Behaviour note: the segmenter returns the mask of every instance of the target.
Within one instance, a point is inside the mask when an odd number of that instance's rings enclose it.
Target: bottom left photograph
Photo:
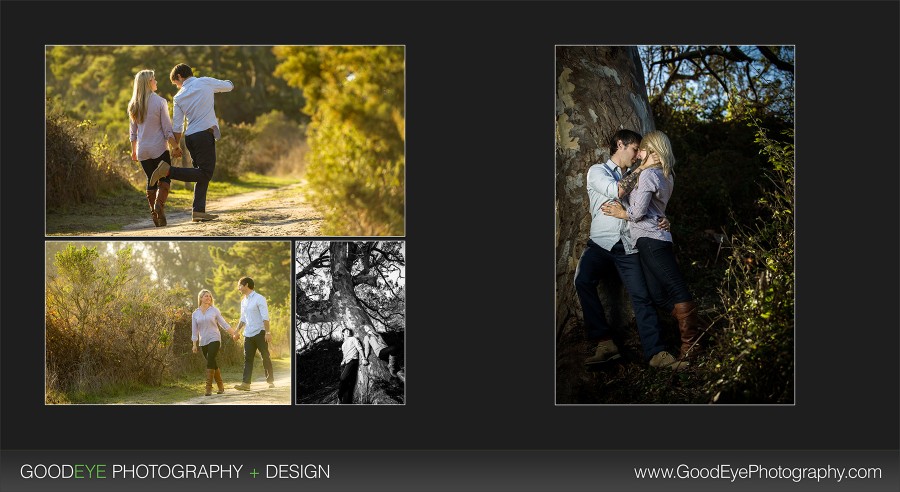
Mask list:
[[[292,365],[291,326],[292,253],[290,241],[45,241],[45,404],[196,405],[290,405]]]

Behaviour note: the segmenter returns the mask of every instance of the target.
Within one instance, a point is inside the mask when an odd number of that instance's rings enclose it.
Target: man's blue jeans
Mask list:
[[[639,255],[648,290],[655,304],[667,312],[672,312],[675,304],[692,301],[692,296],[677,264],[672,242],[641,237],[637,239],[636,245],[639,251]]]
[[[583,310],[588,339],[595,340],[611,336],[612,330],[607,322],[604,309],[598,295],[597,288],[600,281],[612,274],[612,268],[615,267],[631,299],[645,360],[649,360],[655,354],[666,349],[660,339],[660,331],[658,318],[650,297],[637,253],[627,255],[620,240],[609,252],[589,239],[588,246],[583,253],[576,271],[575,281],[576,291]]]
[[[206,212],[206,198],[208,187],[216,166],[216,146],[214,136],[208,131],[201,131],[185,136],[185,142],[192,159],[194,168],[174,167],[170,168],[169,178],[186,182],[196,182],[192,206],[193,212]]]

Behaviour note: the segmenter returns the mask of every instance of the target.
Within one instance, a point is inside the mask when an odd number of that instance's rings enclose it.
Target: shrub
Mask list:
[[[253,131],[251,125],[243,124],[232,125],[220,120],[222,138],[216,144],[216,166],[212,180],[217,181],[235,182],[243,172],[243,161],[248,154],[248,150],[253,138]]]
[[[184,316],[178,316],[183,297],[148,287],[146,279],[139,279],[133,268],[131,247],[122,248],[112,256],[101,254],[96,247],[70,245],[55,255],[55,272],[49,274],[46,287],[46,336],[47,402],[78,400],[118,385],[159,385],[172,365],[175,327]]]
[[[304,157],[306,148],[304,130],[296,123],[289,120],[282,112],[276,110],[269,113],[261,115],[257,118],[251,128],[252,138],[249,144],[249,150],[243,157],[241,168],[242,172],[254,172],[262,174],[269,174],[276,170],[281,174],[296,173],[304,168]]]
[[[785,131],[787,142],[771,140],[755,119],[753,124],[757,126],[757,141],[773,167],[768,173],[772,186],[758,201],[765,211],[750,228],[741,227],[727,240],[731,253],[720,293],[728,326],[720,341],[716,357],[719,361],[714,368],[707,388],[714,402],[760,403],[793,403],[794,305],[794,154],[793,129]]]
[[[79,122],[66,116],[48,99],[46,111],[46,127],[45,144],[46,158],[46,203],[48,211],[64,208],[68,206],[92,201],[97,195],[108,190],[125,189],[130,187],[122,161],[116,154],[105,135],[101,137],[96,134],[96,125],[87,120]]]

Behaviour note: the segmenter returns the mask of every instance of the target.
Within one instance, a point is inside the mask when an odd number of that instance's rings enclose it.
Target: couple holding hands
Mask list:
[[[168,102],[156,93],[158,84],[153,70],[141,70],[135,76],[132,97],[128,105],[128,113],[130,124],[131,160],[140,162],[147,177],[146,196],[153,222],[156,227],[167,226],[164,208],[171,186],[171,179],[187,182],[195,182],[192,210],[192,220],[197,223],[218,218],[218,215],[206,213],[206,195],[216,164],[216,142],[221,136],[214,108],[214,93],[230,92],[235,87],[231,81],[205,77],[195,77],[191,68],[185,64],[178,64],[171,70],[170,79],[178,90],[173,99],[173,119],[169,117]],[[182,134],[194,166],[189,168],[171,166],[172,158],[182,157],[180,142]]]
[[[240,319],[235,329],[227,323],[219,310],[214,305],[214,300],[210,291],[205,288],[198,293],[198,307],[192,314],[192,331],[193,353],[201,351],[207,362],[205,395],[210,396],[212,392],[212,381],[217,383],[217,394],[221,394],[225,391],[221,373],[216,361],[217,354],[221,346],[220,328],[228,332],[234,340],[238,339],[240,331],[244,329],[244,363],[242,383],[234,386],[237,390],[247,391],[251,390],[251,379],[256,350],[261,355],[269,389],[274,387],[274,379],[273,368],[268,348],[271,338],[267,303],[264,297],[256,292],[253,278],[243,277],[238,280],[237,289],[242,294]]]

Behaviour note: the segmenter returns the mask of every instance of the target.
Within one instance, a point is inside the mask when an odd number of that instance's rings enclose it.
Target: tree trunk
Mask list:
[[[350,328],[358,339],[362,342],[367,328],[375,330],[372,321],[358,300],[354,291],[355,281],[351,272],[354,256],[350,254],[350,243],[335,241],[330,244],[332,283],[330,298],[333,320],[341,324],[341,329]],[[377,354],[371,354],[368,367],[360,365],[353,402],[367,404],[395,404],[400,402],[384,390],[393,386],[386,363],[377,358]]]
[[[585,176],[591,165],[605,162],[610,157],[608,141],[615,131],[624,128],[643,134],[654,129],[637,48],[608,46],[593,47],[561,46],[557,48],[556,149],[557,174],[556,187],[556,325],[558,345],[557,362],[561,368],[560,356],[565,352],[563,340],[582,338],[576,332],[583,327],[583,315],[574,287],[574,274],[589,235],[591,221]],[[601,281],[600,294],[610,325],[619,327],[633,319],[630,303],[625,301],[624,289],[619,285],[610,288]]]

